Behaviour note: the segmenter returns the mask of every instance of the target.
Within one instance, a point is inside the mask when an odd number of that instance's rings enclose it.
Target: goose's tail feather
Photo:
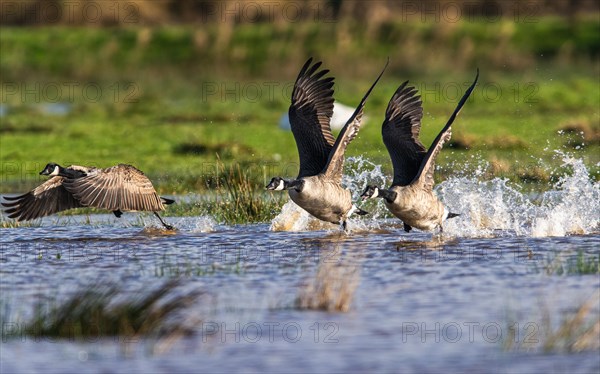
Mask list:
[[[161,196],[160,198],[161,198],[163,204],[168,205],[172,204],[176,201],[175,200],[166,198]]]

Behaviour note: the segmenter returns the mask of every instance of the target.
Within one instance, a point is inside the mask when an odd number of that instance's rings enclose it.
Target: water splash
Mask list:
[[[368,184],[375,184],[380,186],[388,184],[388,179],[381,169],[381,165],[378,165],[361,156],[356,157],[348,157],[345,162],[344,174],[342,178],[342,184],[352,192],[352,200],[357,202],[360,198],[360,195],[364,190]]]
[[[272,220],[270,227],[270,231],[308,231],[333,229],[338,226],[320,220],[314,217],[296,204],[290,199],[282,208],[281,212]]]
[[[211,232],[215,231],[216,222],[213,217],[207,216],[201,216],[199,217],[194,217],[189,227],[189,231],[193,233],[202,233]]]
[[[443,234],[458,237],[532,236],[530,237],[563,236],[573,234],[588,234],[600,231],[600,183],[591,180],[588,169],[582,160],[561,151],[555,151],[556,156],[562,159],[561,171],[551,170],[550,175],[562,175],[548,191],[538,194],[526,193],[517,185],[504,178],[487,179],[489,166],[482,158],[473,156],[470,164],[452,165],[452,176],[437,185],[434,191],[451,212],[461,213],[459,217],[446,221]],[[347,158],[343,181],[343,185],[350,189],[353,199],[363,209],[371,213],[365,217],[353,216],[348,222],[350,230],[370,230],[380,228],[382,218],[391,216],[379,199],[360,203],[360,195],[367,184],[388,185],[389,180],[378,165],[362,157]],[[271,223],[271,230],[282,231],[295,231],[333,229],[335,225],[326,224],[316,219],[289,200],[284,206],[281,212]],[[570,170],[566,174],[563,169]]]
[[[193,217],[164,217],[165,221],[174,226],[178,230],[182,232],[193,233],[205,233],[214,231],[217,224],[213,217],[207,216],[197,216]],[[158,229],[163,230],[162,226],[153,221],[144,224],[144,228],[147,230]]]
[[[554,151],[563,161],[561,168],[568,168],[573,173],[562,175],[557,182],[553,184],[550,190],[537,195],[524,193],[515,185],[503,178],[495,178],[485,181],[480,180],[478,172],[471,176],[452,177],[436,186],[436,193],[451,211],[462,213],[459,217],[446,221],[445,232],[451,235],[472,237],[510,235],[539,237],[594,233],[600,230],[600,183],[591,181],[587,167],[582,160],[561,151]]]
[[[450,212],[460,213],[460,216],[446,221],[444,225],[445,233],[455,236],[479,237],[484,236],[495,236],[499,231],[509,232],[519,235],[527,235],[526,218],[531,216],[534,205],[520,192],[510,185],[508,179],[496,178],[489,181],[482,181],[475,177],[452,177],[438,185],[435,189],[438,196],[444,203]]]
[[[365,189],[367,185],[387,186],[391,181],[382,170],[382,166],[374,163],[361,156],[356,157],[348,157],[345,163],[345,168],[342,180],[342,184],[352,192],[352,201],[358,206],[369,213],[365,216],[352,216],[348,221],[348,228],[350,231],[379,229],[381,225],[381,218],[389,217],[391,216],[383,204],[375,200],[362,201],[360,196]]]
[[[571,168],[574,173],[570,176],[562,176],[556,184],[556,191],[550,191],[545,193],[542,198],[542,205],[539,213],[533,221],[531,235],[536,237],[543,236],[563,236],[571,233],[576,234],[587,234],[600,229],[600,182],[594,182],[590,179],[589,172],[582,160],[557,152],[562,155],[563,165]]]

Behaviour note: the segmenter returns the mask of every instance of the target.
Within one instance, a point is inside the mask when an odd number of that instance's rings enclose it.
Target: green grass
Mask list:
[[[556,255],[545,267],[545,272],[550,275],[577,275],[600,274],[600,254],[592,255],[586,255],[583,251],[579,251],[576,256],[570,256],[566,258],[563,256]]]
[[[292,134],[278,128],[279,118],[289,107],[289,90],[300,67],[309,55],[321,59],[336,78],[335,99],[349,105],[356,105],[389,56],[392,64],[366,104],[367,120],[356,140],[348,147],[347,156],[365,156],[391,173],[391,164],[381,138],[380,127],[388,101],[399,84],[408,78],[420,89],[424,104],[422,140],[428,146],[445,122],[479,66],[481,81],[453,127],[454,144],[445,148],[437,161],[443,171],[438,181],[455,172],[455,165],[464,165],[472,156],[492,162],[490,176],[502,176],[543,190],[562,163],[552,150],[565,149],[584,159],[594,180],[600,180],[600,115],[597,106],[600,101],[599,74],[600,40],[588,31],[598,25],[596,20],[585,18],[572,27],[564,20],[547,16],[534,25],[506,21],[489,24],[479,21],[455,24],[381,23],[367,30],[353,26],[352,22],[238,25],[225,37],[221,25],[207,25],[199,30],[188,26],[104,29],[52,27],[34,28],[4,28],[0,38],[0,84],[0,101],[10,112],[0,119],[0,193],[24,191],[45,180],[37,174],[47,162],[105,167],[120,163],[130,163],[145,171],[162,194],[202,193],[215,188],[223,200],[209,198],[207,212],[221,211],[225,222],[240,222],[240,217],[263,221],[282,203],[278,196],[257,206],[264,197],[260,191],[273,175],[296,176],[298,156]],[[56,86],[62,87],[58,101],[70,103],[72,110],[66,115],[50,115],[39,110]],[[243,170],[241,191],[226,182],[230,168]],[[574,126],[587,129],[583,137],[577,133],[558,134],[558,130]],[[562,47],[565,37],[574,46],[566,56]],[[342,34],[351,32],[350,45],[340,45]],[[97,99],[89,96],[98,88],[103,95]],[[439,54],[431,57],[430,48],[438,49]],[[183,215],[187,208],[176,208]],[[72,96],[66,87],[74,87]]]
[[[32,113],[32,109],[20,108],[1,120],[2,192],[17,192],[44,180],[36,174],[50,161],[68,165],[72,163],[105,167],[123,162],[133,164],[147,173],[163,193],[169,194],[202,191],[212,186],[219,176],[217,154],[225,165],[240,165],[257,185],[265,184],[274,175],[294,176],[297,171],[297,154],[292,134],[278,128],[279,116],[287,110],[288,101],[277,97],[272,103],[253,103],[245,101],[227,107],[226,103],[198,102],[194,109],[169,108],[167,97],[163,103],[148,102],[147,113],[113,113],[114,105],[108,104],[103,108],[82,104],[72,114],[62,117]],[[446,148],[439,159],[440,166],[463,160],[473,154],[479,154],[483,158],[505,160],[509,167],[507,177],[518,180],[516,163],[529,165],[540,159],[547,165],[559,165],[552,152],[544,149],[566,149],[585,159],[595,179],[599,179],[600,146],[597,140],[577,151],[569,144],[578,142],[579,134],[561,135],[557,131],[568,123],[587,123],[593,130],[598,128],[598,113],[593,100],[599,103],[598,86],[593,83],[593,76],[574,72],[540,87],[536,104],[512,103],[512,98],[500,97],[497,102],[486,101],[482,90],[492,82],[483,72],[481,83],[457,120],[453,130],[455,139],[472,137],[469,150]],[[401,79],[388,77],[376,89],[365,110],[369,118],[347,152],[348,156],[364,155],[391,171],[391,166],[379,131],[387,102]],[[454,108],[455,102],[424,93],[423,144],[429,144]],[[339,95],[346,104],[354,105],[366,89],[368,80],[359,85],[339,77]],[[200,93],[195,90],[179,93],[181,100],[193,102]],[[500,77],[499,87],[509,93],[513,82],[509,77]],[[134,106],[144,106],[145,101],[140,99]],[[461,73],[463,83],[471,78]],[[414,81],[416,85],[430,84]]]

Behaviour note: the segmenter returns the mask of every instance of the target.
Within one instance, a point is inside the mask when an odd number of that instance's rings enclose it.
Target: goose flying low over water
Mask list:
[[[415,88],[407,85],[408,81],[404,82],[396,91],[389,102],[382,128],[382,137],[392,161],[394,173],[393,181],[391,187],[386,190],[373,185],[368,185],[362,195],[362,200],[370,198],[382,198],[389,211],[404,222],[404,231],[408,232],[414,227],[424,230],[432,230],[438,227],[443,231],[443,221],[448,218],[455,217],[459,214],[449,212],[439,200],[433,192],[434,180],[434,163],[445,142],[451,138],[451,126],[455,119],[476,85],[479,75],[478,71],[474,81],[464,94],[447,123],[437,136],[427,151],[419,139],[419,135],[423,113],[422,102]]]
[[[352,204],[351,192],[341,186],[345,150],[347,146],[357,135],[360,128],[365,103],[367,98],[387,67],[387,63],[335,140],[333,136],[330,126],[333,109],[333,77],[325,77],[330,70],[319,70],[321,62],[313,64],[311,57],[301,69],[294,86],[289,114],[291,127],[296,143],[300,160],[300,170],[296,179],[286,180],[280,177],[274,177],[266,187],[269,190],[287,190],[290,197],[296,204],[318,219],[337,224],[341,223],[346,230],[346,220],[352,213],[367,214]]]
[[[174,200],[161,197],[157,194],[150,180],[140,170],[130,165],[120,164],[106,169],[73,165],[66,168],[54,163],[49,163],[39,174],[52,177],[31,191],[22,195],[13,197],[3,197],[7,201],[2,203],[9,218],[13,218],[19,221],[26,221],[53,214],[62,211],[80,207],[92,207],[106,209],[112,211],[116,217],[120,217],[123,211],[152,211],[168,230],[174,229],[171,225],[166,224],[157,212],[165,209],[165,205],[172,204]]]

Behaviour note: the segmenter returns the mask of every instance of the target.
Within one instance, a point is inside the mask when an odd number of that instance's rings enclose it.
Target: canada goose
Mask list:
[[[161,197],[157,194],[150,180],[139,170],[131,165],[121,164],[105,169],[73,165],[66,168],[54,163],[49,163],[39,174],[53,177],[48,180],[28,193],[14,197],[4,197],[8,202],[2,203],[9,218],[14,218],[18,221],[30,220],[78,207],[93,207],[105,209],[112,211],[116,217],[120,217],[123,211],[153,211],[165,228],[172,230],[172,226],[165,223],[157,212],[164,210],[164,205],[172,204],[174,200]]]
[[[324,77],[330,70],[318,70],[322,62],[317,62],[311,66],[312,58],[309,58],[302,68],[295,82],[289,113],[291,127],[296,143],[300,160],[300,170],[296,179],[286,180],[280,177],[274,177],[266,187],[269,190],[287,190],[290,197],[294,202],[312,215],[321,220],[337,224],[341,223],[346,230],[346,220],[352,213],[367,214],[352,204],[351,192],[341,186],[345,148],[356,137],[360,127],[365,103],[367,98],[387,67],[387,63],[335,140],[331,132],[330,123],[333,110],[333,77]]]
[[[480,73],[477,69],[477,74],[473,83],[464,94],[447,123],[434,140],[428,151],[419,140],[419,135],[423,113],[422,102],[414,87],[407,86],[408,81],[404,82],[396,91],[389,102],[382,128],[382,137],[392,161],[394,172],[394,177],[391,187],[387,190],[372,185],[368,185],[362,195],[362,200],[379,197],[384,199],[384,203],[390,212],[403,221],[405,231],[408,232],[414,227],[424,230],[432,230],[438,226],[443,231],[443,221],[448,218],[455,217],[459,214],[449,212],[439,200],[433,192],[434,178],[433,179],[435,159],[444,145],[451,138],[451,126],[453,122],[476,85]]]

